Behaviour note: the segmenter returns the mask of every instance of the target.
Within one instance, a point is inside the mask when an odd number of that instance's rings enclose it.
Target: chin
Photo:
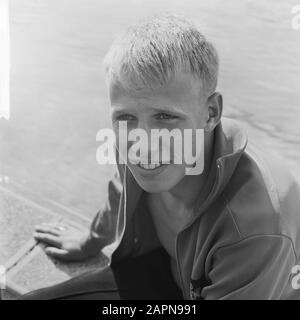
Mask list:
[[[135,179],[140,187],[145,191],[151,193],[156,193],[167,192],[173,188],[184,178],[185,174],[185,168],[180,166],[169,165],[169,167],[160,174],[155,176],[143,176],[137,171],[139,170],[130,169]]]

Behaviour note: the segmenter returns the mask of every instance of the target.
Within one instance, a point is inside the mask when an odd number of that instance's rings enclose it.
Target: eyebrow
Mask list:
[[[175,113],[179,115],[186,116],[186,113],[185,113],[180,109],[176,107],[149,107],[150,109],[154,111],[163,113],[166,112]],[[122,107],[114,106],[113,107],[111,110],[111,115],[117,115],[121,113],[126,112]]]
[[[171,112],[183,115],[186,115],[182,110],[176,107],[170,107],[172,108],[164,107],[166,108],[160,107],[149,107],[153,110],[159,112]]]

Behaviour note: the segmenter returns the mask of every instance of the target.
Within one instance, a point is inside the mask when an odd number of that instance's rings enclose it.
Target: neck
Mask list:
[[[208,194],[212,186],[214,179],[214,174],[211,170],[213,169],[213,158],[214,138],[213,134],[207,138],[204,153],[204,170],[202,174],[198,175],[187,175],[172,189],[168,191],[161,194],[162,198],[167,202],[171,200],[176,203],[176,207],[180,203],[187,209],[193,209],[196,203],[200,203],[204,201]]]

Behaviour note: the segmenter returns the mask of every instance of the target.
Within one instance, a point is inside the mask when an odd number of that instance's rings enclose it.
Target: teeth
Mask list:
[[[139,163],[139,166],[147,170],[152,170],[160,166],[162,165],[160,163],[156,164],[145,164]]]

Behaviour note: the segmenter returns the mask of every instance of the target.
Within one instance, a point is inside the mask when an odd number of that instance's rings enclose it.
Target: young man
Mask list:
[[[187,164],[162,164],[162,158],[156,166],[148,166],[143,163],[118,164],[118,169],[108,186],[108,201],[95,218],[88,234],[80,234],[69,227],[62,228],[54,225],[37,226],[35,238],[50,245],[46,250],[49,255],[66,260],[79,260],[98,254],[103,247],[116,241],[117,246],[111,257],[113,275],[99,275],[92,280],[83,277],[54,287],[37,293],[45,297],[54,297],[58,291],[60,296],[87,292],[104,288],[105,279],[111,278],[122,298],[219,299],[297,299],[300,295],[293,284],[293,267],[298,264],[300,245],[300,196],[299,187],[280,162],[266,152],[257,151],[247,143],[247,138],[239,124],[231,120],[222,118],[222,95],[216,91],[218,71],[218,57],[215,49],[190,21],[175,15],[167,15],[152,18],[130,28],[114,43],[105,59],[105,67],[111,104],[112,123],[117,136],[120,121],[126,121],[128,130],[139,128],[149,133],[153,129],[178,129],[182,132],[186,129],[204,129],[204,171],[198,175],[186,175]],[[28,298],[39,297],[35,294],[29,294]],[[128,150],[133,146],[128,142]]]

